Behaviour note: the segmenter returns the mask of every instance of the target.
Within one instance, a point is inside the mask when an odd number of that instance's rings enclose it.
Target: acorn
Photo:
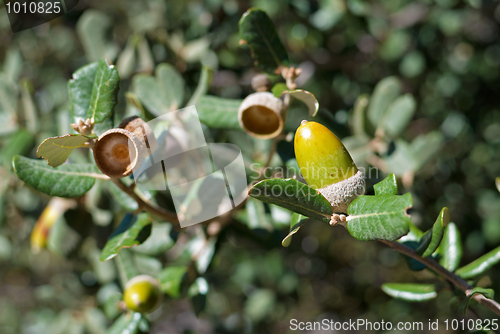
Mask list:
[[[136,166],[140,163],[144,149],[142,142],[130,131],[123,129],[110,129],[102,134],[98,139],[95,144],[93,151],[95,163],[102,173],[112,178],[119,178],[127,176],[131,174]]]
[[[150,313],[156,310],[160,306],[163,296],[161,292],[158,280],[148,275],[140,275],[134,277],[126,283],[123,299],[128,308],[133,311],[141,313]]]
[[[282,100],[276,97],[271,92],[257,92],[247,96],[240,105],[238,112],[238,119],[241,127],[252,136],[257,138],[264,139],[274,138],[279,135],[282,131],[284,124],[282,113],[283,104]]]
[[[157,141],[151,128],[144,120],[137,116],[132,116],[122,120],[118,127],[129,131],[133,133],[140,140],[144,147],[145,151],[147,155],[151,155],[157,149],[158,145]]]
[[[314,122],[309,122],[304,120],[296,131],[294,142],[295,153],[298,165],[303,176],[307,183],[313,188],[318,190],[330,203],[336,213],[347,213],[347,206],[357,197],[364,194],[365,190],[365,179],[363,173],[359,171],[346,148],[333,132],[321,124]]]

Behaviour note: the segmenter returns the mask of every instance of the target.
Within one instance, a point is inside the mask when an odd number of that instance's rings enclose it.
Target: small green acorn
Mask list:
[[[309,122],[304,120],[296,131],[294,142],[295,153],[298,165],[303,176],[307,183],[313,188],[318,190],[331,204],[335,212],[340,213],[347,213],[347,207],[358,196],[364,194],[365,188],[365,179],[363,173],[359,171],[348,151],[339,139],[327,127],[315,122]]]
[[[123,297],[124,302],[130,310],[141,313],[148,313],[152,312],[158,308],[162,299],[162,294],[160,290],[158,280],[148,275],[139,275],[127,282]]]

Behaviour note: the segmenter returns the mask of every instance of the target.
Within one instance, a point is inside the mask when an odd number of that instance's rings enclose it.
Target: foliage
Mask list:
[[[325,316],[346,320],[355,318],[420,321],[442,317],[450,318],[472,307],[481,317],[492,318],[493,314],[473,301],[478,294],[492,299],[500,287],[499,275],[500,211],[499,176],[500,114],[493,98],[499,89],[498,4],[478,1],[366,2],[251,1],[252,9],[242,1],[181,2],[112,0],[108,3],[91,1],[50,23],[15,34],[10,32],[4,6],[0,10],[0,122],[0,247],[0,311],[0,333],[147,333],[173,332],[280,333],[291,318],[312,322]],[[145,211],[139,199],[173,212],[170,191],[135,191],[132,196],[96,169],[89,147],[96,136],[117,125],[126,117],[137,115],[147,121],[166,112],[195,104],[208,142],[234,143],[241,148],[250,181],[256,181],[245,203],[223,219],[179,230],[177,222]],[[333,212],[323,195],[303,183],[293,153],[293,135],[301,120],[313,118],[335,132],[343,141],[357,165],[368,177],[367,193],[350,204],[344,228],[330,225]],[[250,80],[258,70],[268,74],[275,96],[290,100],[284,134],[275,141],[254,139],[241,130],[238,121],[238,105],[251,91]],[[163,307],[149,316],[124,311],[120,303],[125,282],[139,273],[157,277],[166,296]],[[466,296],[412,257],[400,257],[378,243],[359,240],[393,240],[465,279],[473,288]],[[94,133],[86,137],[73,133],[70,124],[89,118],[95,122]],[[47,248],[34,255],[30,250],[30,232],[38,231]],[[291,64],[302,70],[291,87],[282,70]],[[49,196],[68,197],[71,204],[53,212]],[[130,178],[120,180],[130,190]],[[273,188],[294,190],[276,194]]]

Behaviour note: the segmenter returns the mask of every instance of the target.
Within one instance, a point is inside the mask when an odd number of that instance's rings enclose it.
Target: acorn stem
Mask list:
[[[275,153],[276,153],[277,147],[278,142],[281,140],[286,138],[286,137],[282,132],[281,134],[274,138],[273,139],[267,158],[266,162],[262,168],[262,170],[263,170],[269,166]]]

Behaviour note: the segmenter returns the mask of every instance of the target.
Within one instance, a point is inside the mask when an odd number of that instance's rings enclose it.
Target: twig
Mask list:
[[[281,71],[282,77],[285,79],[288,90],[293,90],[297,88],[295,80],[301,73],[301,69],[293,67],[283,67]],[[281,140],[287,137],[282,132],[278,136],[274,138],[270,148],[266,162],[262,169],[263,170],[268,167],[273,157],[276,152],[277,144]],[[284,97],[283,106],[281,112],[281,116],[283,124],[286,123],[287,115],[288,110],[291,102],[291,98],[290,94],[285,94]],[[284,126],[283,129],[284,132]]]
[[[429,258],[421,256],[412,249],[400,243],[383,240],[380,241],[393,249],[414,259],[420,262],[440,275],[464,292],[466,296],[470,296],[473,288],[464,280],[443,267],[435,261]],[[475,293],[472,298],[498,315],[500,315],[500,304],[494,300],[487,298],[483,294]]]
[[[260,169],[263,171],[269,166],[275,153],[276,153],[277,147],[278,142],[281,140],[286,138],[286,136],[282,133],[277,136],[278,137],[273,138],[266,162],[262,168]]]
[[[123,191],[138,203],[139,207],[143,209],[153,215],[160,217],[165,220],[169,222],[178,224],[179,222],[176,214],[172,212],[166,210],[145,199],[142,198],[137,195],[134,190],[134,187],[129,187],[124,184],[120,179],[112,178],[110,180],[116,185]]]

